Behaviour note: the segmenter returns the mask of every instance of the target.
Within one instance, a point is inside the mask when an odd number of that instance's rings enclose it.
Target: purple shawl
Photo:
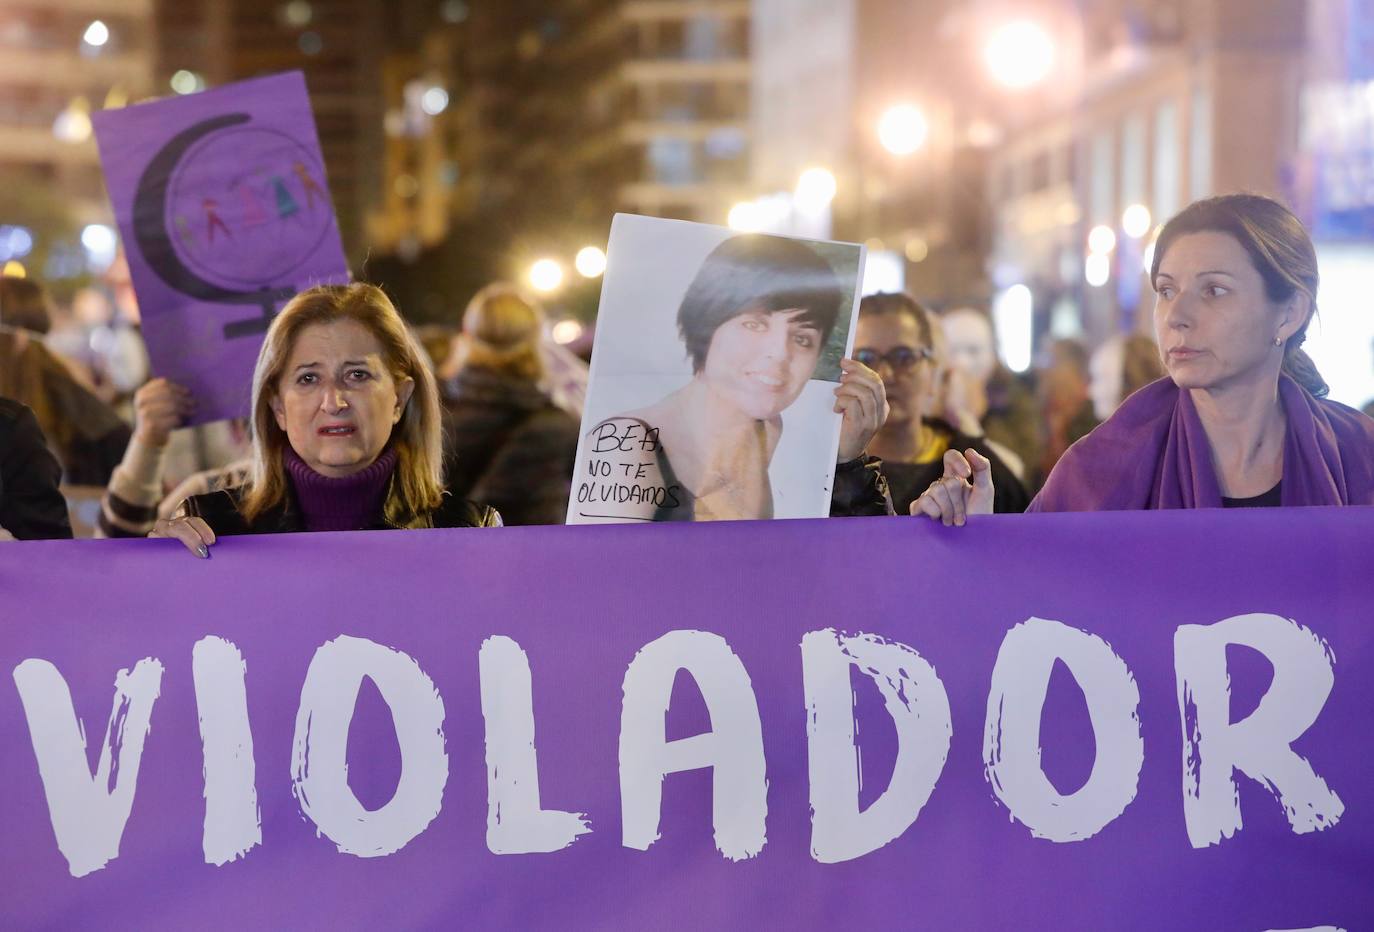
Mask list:
[[[1080,511],[1222,507],[1222,497],[1207,437],[1189,392],[1180,390],[1166,377],[1136,392],[1106,421],[1066,451],[1027,511]],[[1374,505],[1374,420],[1343,405],[1314,397],[1286,376],[1280,376],[1279,394],[1287,419],[1281,497],[1283,506]]]

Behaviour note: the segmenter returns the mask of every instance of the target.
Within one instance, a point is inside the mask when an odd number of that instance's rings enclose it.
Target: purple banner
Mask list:
[[[173,541],[41,542],[0,547],[0,786],[0,872],[6,879],[0,926],[126,928],[559,928],[1358,929],[1374,921],[1374,584],[1374,513],[1356,508],[985,517],[960,530],[897,518],[224,538],[202,562]]]
[[[191,389],[198,401],[195,422],[247,415],[252,370],[268,324],[282,304],[298,291],[316,284],[349,281],[303,74],[293,72],[232,84],[210,91],[95,114],[93,118],[107,185],[127,255],[153,371]]]

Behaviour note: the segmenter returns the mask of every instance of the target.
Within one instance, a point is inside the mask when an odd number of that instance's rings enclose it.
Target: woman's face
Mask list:
[[[1157,294],[1154,319],[1157,340],[1167,373],[1180,388],[1222,388],[1260,376],[1277,378],[1283,352],[1274,339],[1284,342],[1306,321],[1305,299],[1276,305],[1267,298],[1263,280],[1242,245],[1228,233],[1200,232],[1178,237],[1162,258],[1155,284]]]
[[[712,389],[751,417],[762,420],[776,417],[796,399],[814,371],[821,351],[822,331],[800,319],[805,312],[801,309],[784,309],[775,312],[746,311],[721,324],[712,335],[700,377]]]
[[[371,465],[383,450],[415,386],[409,377],[398,384],[387,370],[380,341],[363,325],[349,319],[308,326],[299,333],[278,383],[272,409],[278,426],[285,432],[293,449],[308,466],[321,475],[337,478],[351,475]]]
[[[934,383],[934,367],[930,358],[931,348],[922,341],[916,320],[906,313],[890,313],[873,316],[861,314],[856,331],[854,357],[879,373],[883,381],[891,409],[887,423],[892,426],[918,425],[931,406]]]

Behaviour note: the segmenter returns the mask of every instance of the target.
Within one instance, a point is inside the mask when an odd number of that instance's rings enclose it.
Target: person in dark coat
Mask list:
[[[7,398],[0,398],[0,538],[5,533],[16,539],[67,539],[73,537],[66,501],[59,490],[60,466],[48,447],[33,411],[25,405]]]
[[[507,525],[562,524],[565,518],[580,422],[553,402],[540,385],[545,373],[539,347],[544,319],[538,307],[511,284],[495,283],[481,290],[466,307],[459,350],[463,357],[456,374],[445,386],[446,471],[450,489],[457,495],[487,502],[499,511]]]
[[[947,450],[974,450],[994,463],[992,476],[996,491],[995,511],[1022,512],[1030,500],[1023,486],[986,440],[977,422],[969,418],[956,427],[933,413],[945,359],[932,315],[910,296],[898,292],[866,296],[861,303],[853,358],[881,374],[891,409],[887,420],[871,444],[871,450],[881,461],[896,513],[906,514],[912,502],[943,475],[942,458]]]
[[[437,386],[422,349],[384,293],[373,285],[357,283],[315,287],[294,297],[272,323],[258,357],[252,388],[252,467],[245,486],[190,497],[172,519],[158,520],[150,537],[175,537],[203,558],[219,535],[307,531],[500,526],[501,518],[493,508],[468,501],[444,487],[440,405]]]

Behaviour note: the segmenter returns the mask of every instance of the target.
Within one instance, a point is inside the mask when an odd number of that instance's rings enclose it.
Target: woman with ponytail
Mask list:
[[[1150,275],[1156,295],[1154,325],[1167,376],[1135,393],[1103,424],[1068,450],[1028,510],[1063,511],[1208,507],[1374,505],[1374,419],[1325,398],[1327,386],[1301,346],[1316,310],[1318,273],[1315,249],[1303,225],[1287,208],[1267,197],[1240,193],[1197,201],[1170,220],[1159,234]],[[982,459],[950,454],[944,475],[913,506],[912,511],[960,524],[965,514],[991,511]]]

